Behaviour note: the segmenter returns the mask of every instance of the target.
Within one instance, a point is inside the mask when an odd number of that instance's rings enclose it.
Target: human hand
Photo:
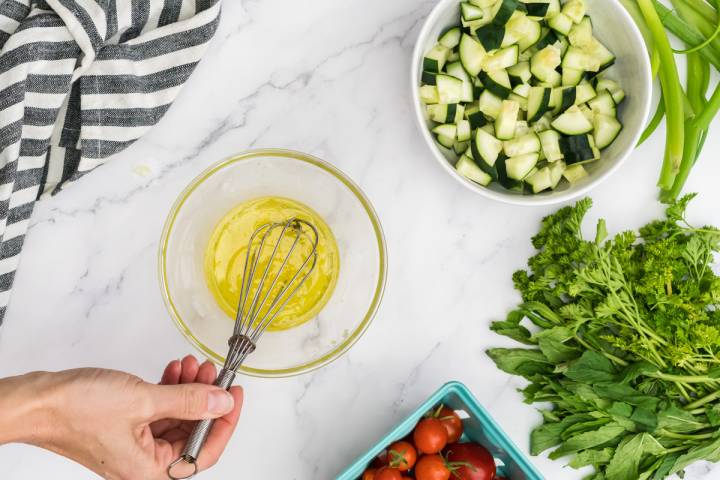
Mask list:
[[[18,391],[40,396],[30,411],[17,417],[32,422],[23,429],[13,428],[16,435],[4,441],[19,441],[36,445],[70,458],[109,480],[167,480],[167,466],[179,456],[197,420],[209,418],[217,419],[198,459],[199,470],[207,469],[216,463],[233,433],[239,418],[243,395],[241,387],[233,387],[229,393],[212,385],[216,377],[215,366],[208,362],[199,365],[195,357],[189,356],[181,361],[169,362],[159,385],[149,384],[134,376],[118,371],[95,369],[82,369],[51,373],[36,373],[14,378],[16,398]]]

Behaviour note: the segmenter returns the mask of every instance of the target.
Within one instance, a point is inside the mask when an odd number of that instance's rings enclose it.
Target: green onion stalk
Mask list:
[[[640,144],[651,136],[664,117],[667,123],[665,156],[658,184],[661,189],[661,199],[669,203],[679,196],[703,148],[710,124],[720,109],[720,85],[716,86],[709,100],[707,96],[711,75],[711,68],[720,71],[720,18],[717,0],[670,0],[672,10],[656,0],[620,0],[638,25],[646,41],[653,65],[653,74],[657,73],[661,89],[660,104],[640,139]],[[687,54],[687,67],[685,89],[681,83],[674,54]],[[686,48],[681,50],[673,49],[668,37],[669,32],[685,44]]]

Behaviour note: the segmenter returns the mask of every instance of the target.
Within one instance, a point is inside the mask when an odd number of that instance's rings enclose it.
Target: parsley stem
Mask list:
[[[685,440],[698,440],[714,438],[715,432],[706,433],[702,434],[684,434],[672,432],[667,430],[663,429],[662,434],[667,437],[676,439]]]
[[[704,405],[713,401],[720,398],[720,390],[716,390],[708,395],[697,400],[685,406],[685,410],[693,410]]]
[[[677,375],[663,373],[661,372],[654,373],[648,374],[648,376],[665,380],[675,382],[680,382],[688,384],[697,383],[718,383],[718,379],[713,378],[706,376]]]

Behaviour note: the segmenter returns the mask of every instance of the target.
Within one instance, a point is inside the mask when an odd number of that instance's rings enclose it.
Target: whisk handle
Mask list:
[[[168,476],[173,480],[180,480],[192,478],[198,472],[197,461],[201,450],[206,441],[214,423],[214,419],[206,419],[198,422],[188,440],[181,456],[168,467]],[[235,371],[223,369],[220,372],[216,381],[215,385],[227,390],[232,386],[236,375]],[[186,463],[194,466],[194,472],[188,476],[177,477],[172,474],[173,467],[181,463]]]

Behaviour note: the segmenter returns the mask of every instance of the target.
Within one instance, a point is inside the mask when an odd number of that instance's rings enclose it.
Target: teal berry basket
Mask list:
[[[370,463],[392,443],[404,438],[412,432],[415,426],[426,413],[441,404],[456,410],[463,420],[464,430],[462,441],[471,441],[486,447],[496,460],[498,467],[498,476],[502,476],[510,480],[544,480],[544,478],[520,451],[464,384],[457,382],[449,382],[443,386],[374,446],[338,476],[336,480],[358,480]]]

